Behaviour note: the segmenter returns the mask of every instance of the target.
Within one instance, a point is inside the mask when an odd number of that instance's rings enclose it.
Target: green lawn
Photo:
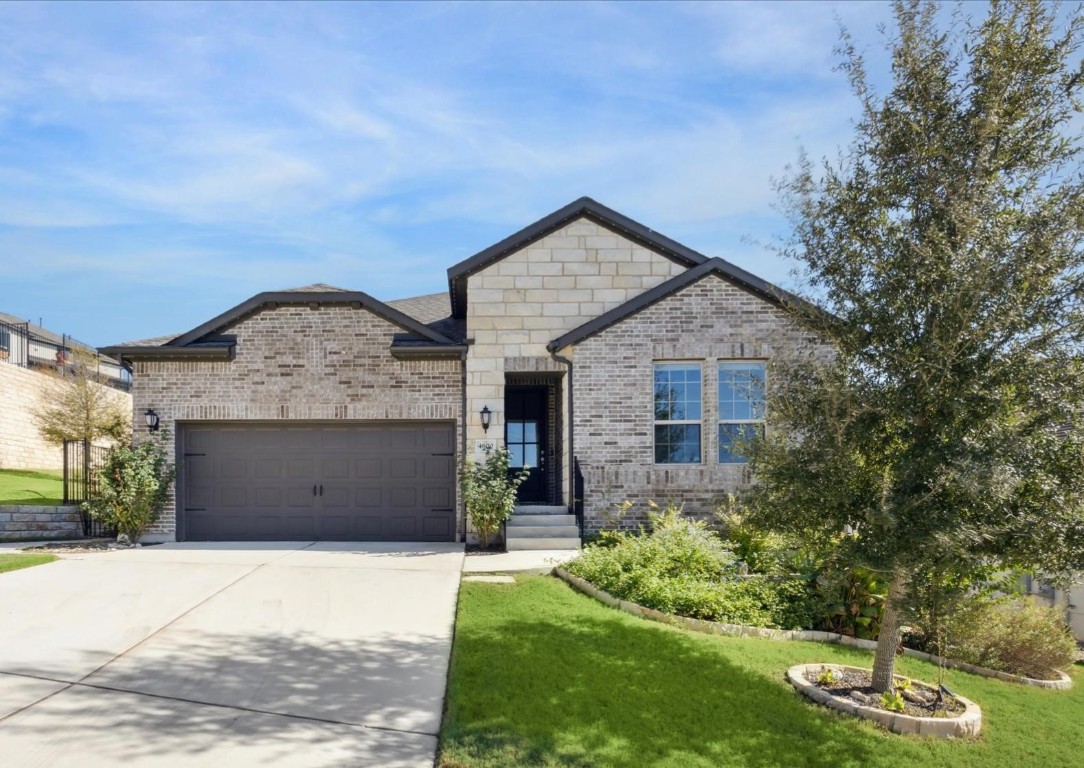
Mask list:
[[[63,502],[62,472],[49,470],[28,470],[0,469],[0,504],[57,505]]]
[[[17,553],[0,553],[0,573],[21,569],[54,561],[58,559],[55,555],[51,554]]]
[[[784,680],[785,669],[796,663],[826,661],[872,666],[872,653],[833,645],[707,636],[653,623],[607,608],[551,577],[521,577],[516,585],[462,584],[445,717],[441,734],[439,768],[476,768],[500,766],[606,766],[625,767],[790,766],[886,768],[1016,768],[1081,765],[1084,753],[1084,674],[1075,670],[1075,688],[1066,692],[1040,690],[950,671],[946,685],[980,704],[984,716],[982,738],[968,742],[935,741],[886,733],[869,724],[806,703]],[[897,671],[924,680],[936,680],[936,667],[911,659],[900,659]]]

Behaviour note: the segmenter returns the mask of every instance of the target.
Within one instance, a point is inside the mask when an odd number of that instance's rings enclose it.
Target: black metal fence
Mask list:
[[[579,528],[581,539],[583,538],[584,526],[584,503],[585,487],[584,478],[578,458],[573,457],[574,476],[573,499],[573,509],[575,516],[576,522]]]
[[[109,449],[105,447],[93,445],[84,440],[65,440],[63,444],[63,504],[78,504],[91,498],[99,490],[98,469],[103,465]],[[87,537],[101,537],[114,536],[115,532],[92,518],[85,511],[81,511],[83,534]]]
[[[128,374],[117,361],[97,355],[91,347],[66,335],[52,338],[32,330],[29,322],[21,323],[11,323],[0,320],[0,361],[28,368],[47,369],[62,372],[81,364],[79,352],[93,355],[95,381],[122,391],[131,391],[131,380]]]

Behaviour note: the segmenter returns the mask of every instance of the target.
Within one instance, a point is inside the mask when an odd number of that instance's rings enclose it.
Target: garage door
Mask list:
[[[180,430],[181,459],[178,537],[188,541],[322,540],[452,541],[455,537],[455,492],[454,427],[448,423],[392,423],[342,426],[204,425],[183,425]]]

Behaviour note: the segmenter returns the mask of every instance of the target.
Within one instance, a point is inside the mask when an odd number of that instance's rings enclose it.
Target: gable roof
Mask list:
[[[467,277],[580,218],[586,218],[683,266],[692,267],[708,261],[707,257],[587,197],[582,197],[448,269],[449,290],[453,316],[459,318],[466,317],[467,301]]]
[[[553,340],[546,346],[551,352],[583,341],[710,275],[715,275],[777,306],[800,306],[816,311],[820,311],[801,298],[782,289],[720,258],[714,258],[666,281]]]
[[[401,311],[362,292],[352,291],[317,284],[300,289],[261,293],[187,332],[162,344],[119,345],[100,349],[105,354],[124,355],[130,358],[151,357],[158,359],[185,359],[193,357],[221,359],[231,357],[235,339],[221,334],[228,326],[266,308],[284,305],[349,305],[368,310],[407,331],[405,338],[428,347],[458,346],[457,340],[451,338]]]
[[[394,300],[385,302],[390,306],[401,311],[426,324],[431,324],[448,318],[451,313],[449,295],[446,291],[414,297]]]

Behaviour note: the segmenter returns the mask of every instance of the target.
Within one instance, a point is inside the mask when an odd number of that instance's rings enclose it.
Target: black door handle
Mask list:
[[[313,489],[313,495],[316,496],[317,494],[317,485],[314,484]]]
[[[319,494],[322,498],[324,491],[324,489],[322,483],[319,487]]]

